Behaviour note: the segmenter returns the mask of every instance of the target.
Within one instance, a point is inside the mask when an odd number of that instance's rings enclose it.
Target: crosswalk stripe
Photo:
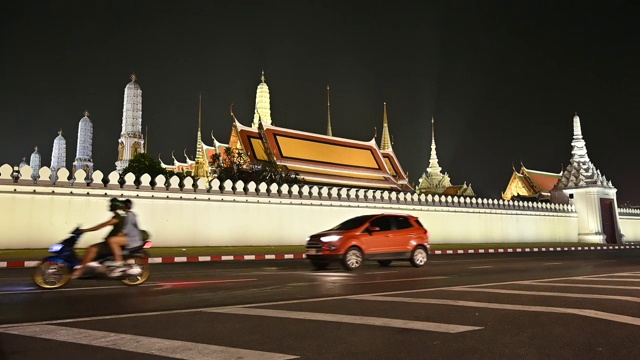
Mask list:
[[[563,308],[556,307],[536,306],[507,304],[495,303],[490,303],[467,301],[418,298],[395,297],[385,296],[371,296],[363,295],[361,296],[352,296],[351,299],[362,300],[401,302],[408,303],[433,304],[459,306],[508,310],[571,314],[596,318],[634,325],[640,326],[640,318],[638,318],[587,309]]]
[[[437,323],[385,318],[323,313],[317,313],[293,311],[267,309],[247,308],[241,307],[239,308],[226,308],[203,310],[208,312],[238,314],[239,315],[250,315],[310,320],[356,324],[390,327],[438,332],[453,333],[482,329],[482,327]]]
[[[274,360],[295,359],[299,356],[250,350],[166,339],[156,338],[99,331],[48,325],[27,325],[0,329],[0,332],[4,333],[82,344],[146,354],[159,355],[178,359],[195,360],[228,360],[243,359]]]
[[[640,302],[640,297],[621,296],[609,295],[591,294],[569,293],[545,292],[515,290],[494,289],[474,288],[453,288],[447,290],[474,292],[484,292],[508,294],[519,294],[524,295],[545,296],[566,297],[579,298],[600,299],[615,300],[619,300],[633,302]]]

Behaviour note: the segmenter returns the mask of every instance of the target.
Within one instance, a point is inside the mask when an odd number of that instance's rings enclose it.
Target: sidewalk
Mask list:
[[[515,246],[511,247],[499,248],[459,249],[431,249],[430,255],[482,254],[515,253],[528,253],[570,251],[616,250],[623,249],[640,249],[640,245],[634,244],[628,245],[595,245],[591,246],[585,245],[580,246],[534,247],[529,246],[521,247]],[[161,263],[165,264],[178,263],[233,261],[270,260],[279,260],[306,259],[304,252],[286,253],[258,254],[192,255],[185,255],[178,253],[154,257],[152,247],[149,263]],[[0,268],[24,268],[35,267],[40,263],[40,259],[46,255],[46,250],[38,251],[42,256],[33,256],[32,258],[10,259],[4,259],[0,258]],[[462,247],[465,245],[458,245]]]

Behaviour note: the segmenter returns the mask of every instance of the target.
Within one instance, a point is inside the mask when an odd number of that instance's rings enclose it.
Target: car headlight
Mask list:
[[[328,236],[325,236],[320,238],[321,241],[326,242],[333,242],[338,240],[341,239],[342,236],[338,235],[332,235]]]

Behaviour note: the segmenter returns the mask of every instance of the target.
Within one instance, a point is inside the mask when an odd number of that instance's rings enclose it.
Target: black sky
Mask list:
[[[435,116],[438,160],[455,184],[470,183],[480,197],[499,198],[512,173],[512,164],[556,173],[571,160],[572,116],[577,111],[592,163],[618,188],[618,203],[640,204],[637,164],[636,120],[639,113],[640,52],[637,22],[638,6],[631,1],[515,1],[174,1],[16,1],[0,5],[0,118],[3,124],[0,145],[0,163],[16,165],[38,145],[45,165],[50,166],[52,143],[60,128],[67,141],[67,168],[75,158],[78,123],[87,108],[94,126],[94,167],[106,173],[114,170],[122,118],[123,91],[134,71],[143,92],[143,127],[148,127],[149,152],[170,164],[172,150],[182,162],[184,150],[194,157],[197,124],[198,96],[202,94],[204,140],[210,144],[211,130],[220,142],[227,142],[231,131],[230,104],[241,123],[251,125],[256,91],[262,69],[270,89],[273,125],[317,133],[326,133],[326,86],[330,84],[333,136],[369,141],[381,129],[383,103],[387,101],[390,131],[394,139],[394,149],[411,182],[416,182],[427,166],[430,152],[430,118]]]

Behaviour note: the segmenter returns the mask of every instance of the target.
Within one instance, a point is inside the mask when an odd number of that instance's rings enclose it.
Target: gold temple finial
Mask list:
[[[89,116],[89,112],[85,109],[84,113],[83,113],[85,117],[88,117]]]
[[[62,130],[61,128],[58,132],[59,135],[62,135]]]
[[[264,84],[265,81],[264,70],[262,70],[261,79],[261,80]]]
[[[38,146],[35,146],[34,148],[34,152],[35,150],[37,153],[38,149]]]
[[[132,73],[130,76],[130,79],[135,82],[137,79],[136,75],[134,74],[136,73]]]
[[[198,132],[200,132],[201,128],[201,107],[202,109],[201,100],[201,94],[199,94],[199,107],[198,124]]]
[[[377,138],[377,128],[378,127],[374,126],[374,138]]]

